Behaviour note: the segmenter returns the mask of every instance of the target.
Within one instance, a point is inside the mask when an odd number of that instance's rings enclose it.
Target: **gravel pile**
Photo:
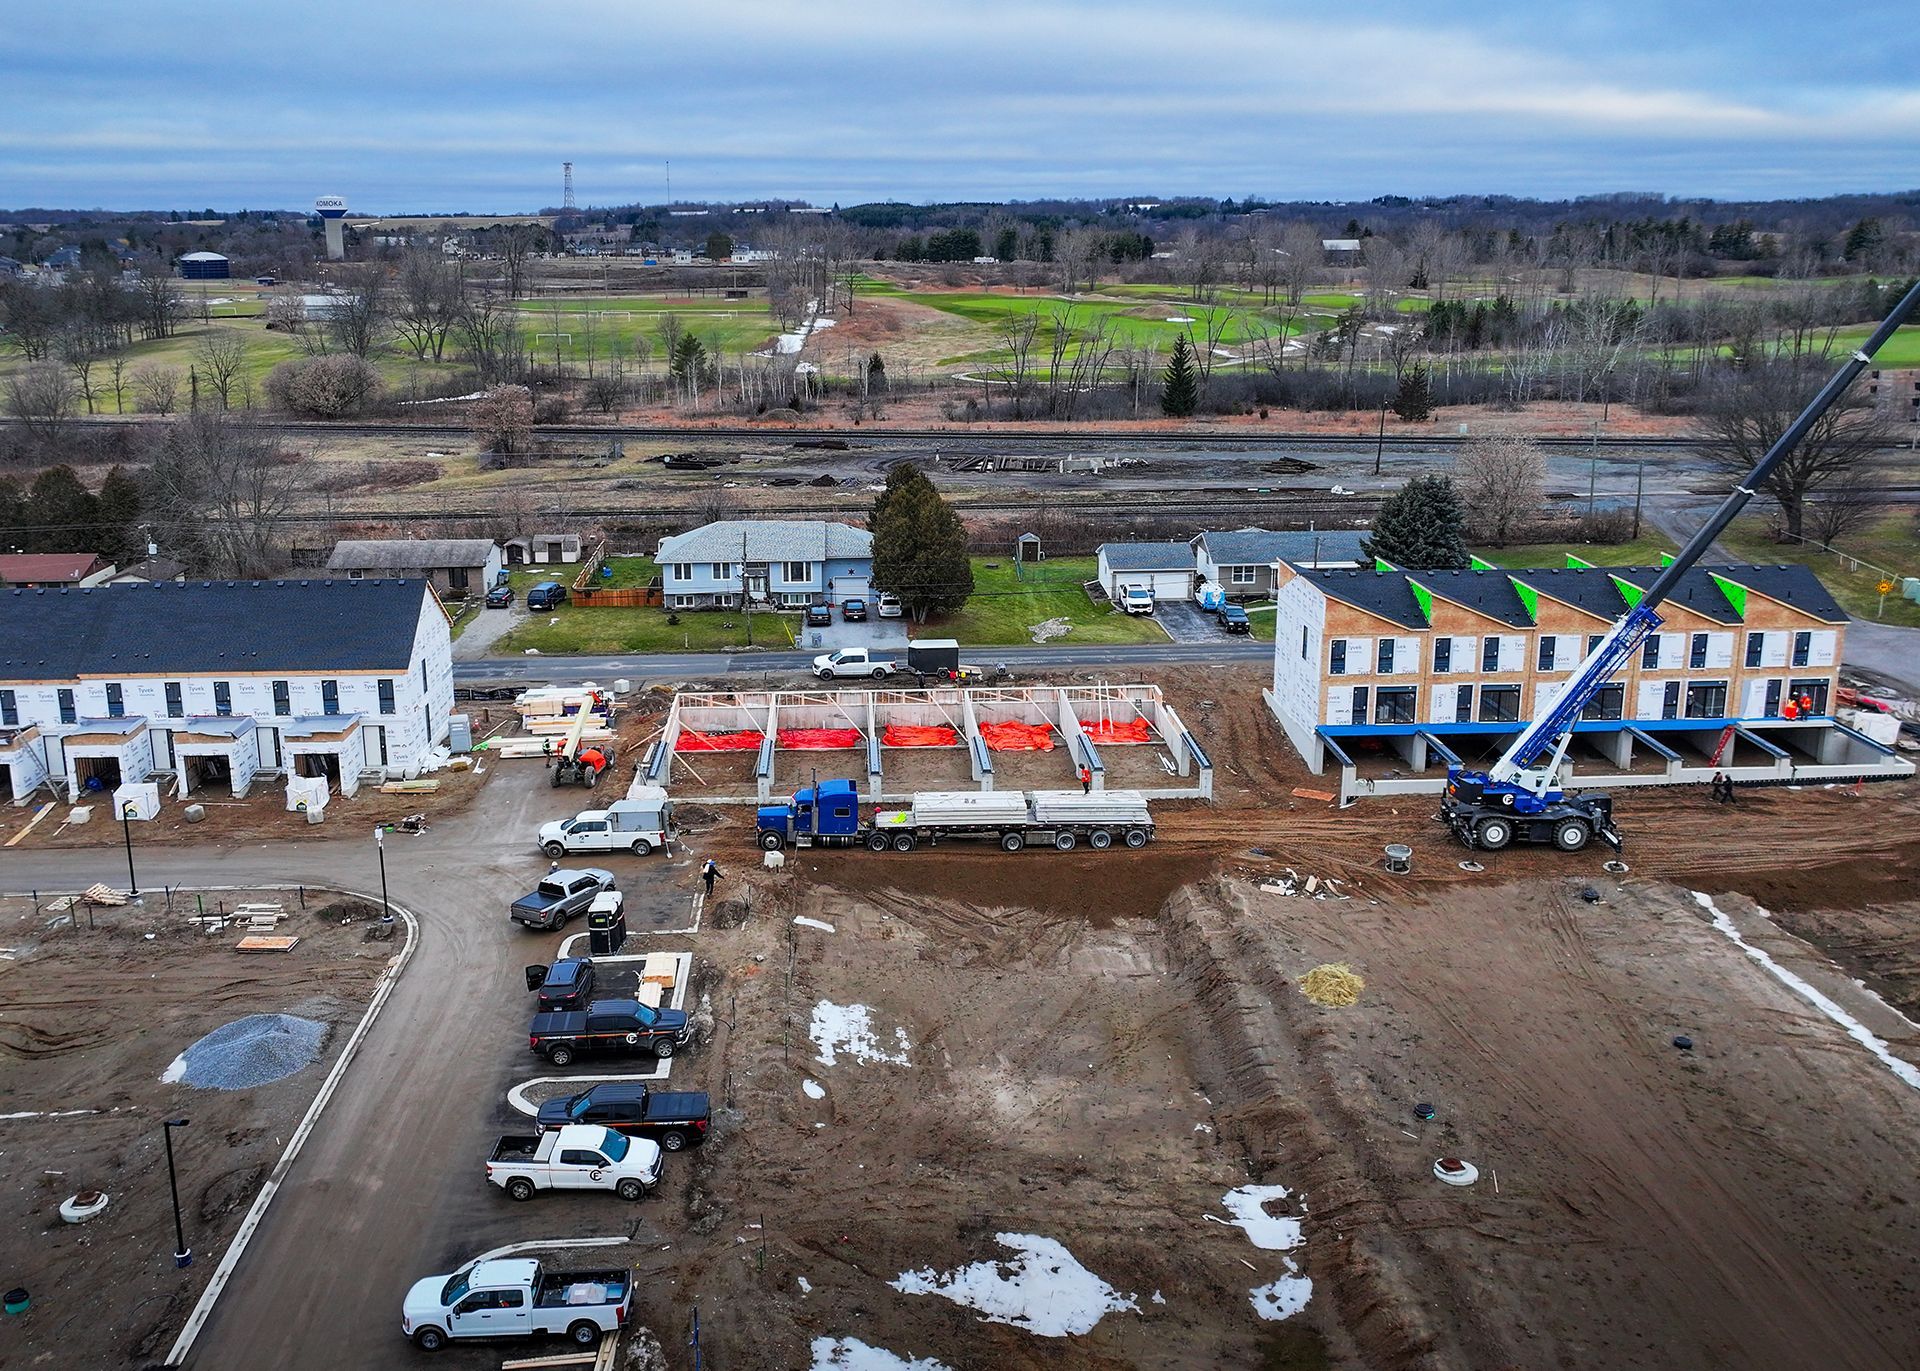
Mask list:
[[[179,1081],[196,1087],[229,1090],[247,1089],[284,1079],[315,1061],[326,1039],[329,1025],[292,1015],[277,1013],[247,1016],[211,1031],[176,1058],[162,1079],[169,1082]]]

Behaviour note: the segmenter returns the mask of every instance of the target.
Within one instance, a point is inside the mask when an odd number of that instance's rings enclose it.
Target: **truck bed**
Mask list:
[[[488,1161],[493,1163],[531,1160],[537,1153],[541,1140],[540,1135],[508,1135],[501,1137]]]
[[[626,1297],[632,1273],[625,1268],[593,1271],[572,1271],[542,1275],[535,1296],[535,1307],[546,1308],[589,1307],[618,1304]]]

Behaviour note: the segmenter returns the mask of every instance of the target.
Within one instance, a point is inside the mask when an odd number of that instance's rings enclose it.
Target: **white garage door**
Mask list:
[[[842,603],[851,598],[871,598],[870,579],[867,575],[845,574],[833,578],[829,590],[829,599],[836,604]]]

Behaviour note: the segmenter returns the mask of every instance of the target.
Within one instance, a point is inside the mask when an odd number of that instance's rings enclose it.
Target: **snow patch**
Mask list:
[[[818,1082],[809,1078],[803,1081],[803,1091],[809,1098],[817,1100],[824,1098],[826,1093],[825,1088]]]
[[[865,1005],[838,1005],[823,999],[813,1009],[808,1035],[817,1047],[817,1059],[822,1065],[833,1066],[842,1052],[860,1064],[881,1063],[910,1066],[908,1037],[902,1028],[893,1029],[895,1051],[883,1047],[872,1026],[872,1011]]]
[[[1275,1321],[1284,1320],[1302,1311],[1309,1302],[1312,1288],[1310,1279],[1297,1274],[1297,1269],[1289,1258],[1286,1263],[1290,1273],[1267,1285],[1252,1289],[1250,1296],[1256,1314],[1263,1320]]]
[[[996,1243],[1019,1254],[1011,1260],[977,1262],[942,1275],[929,1268],[905,1273],[888,1284],[905,1294],[936,1294],[978,1311],[989,1321],[1010,1324],[1042,1336],[1056,1337],[1088,1333],[1107,1313],[1139,1309],[1135,1296],[1124,1296],[1078,1262],[1064,1245],[1053,1239],[1033,1235],[1005,1232],[996,1234]]]
[[[834,933],[836,930],[834,925],[805,916],[795,916],[793,923],[800,926],[814,929],[828,933]]]
[[[1894,1054],[1885,1042],[1822,992],[1777,962],[1768,952],[1747,942],[1731,918],[1717,907],[1709,895],[1693,891],[1695,902],[1712,915],[1712,926],[1724,935],[1771,975],[1806,1000],[1875,1056],[1909,1087],[1920,1090],[1920,1069]]]
[[[855,1338],[836,1338],[819,1337],[811,1342],[813,1360],[810,1371],[951,1371],[944,1364],[932,1359],[918,1359],[900,1356],[885,1349],[871,1346]]]
[[[1279,1217],[1266,1212],[1267,1205],[1287,1198],[1292,1192],[1284,1185],[1247,1185],[1228,1192],[1222,1202],[1255,1247],[1268,1250],[1290,1251],[1302,1244],[1302,1220],[1298,1217]]]

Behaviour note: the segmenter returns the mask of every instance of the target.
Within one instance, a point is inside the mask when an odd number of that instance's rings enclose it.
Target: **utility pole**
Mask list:
[[[748,580],[747,558],[748,548],[748,532],[744,522],[741,531],[741,552],[740,569],[741,599],[745,617],[747,643],[749,647],[753,646],[753,632],[751,616],[751,599]]]
[[[1387,396],[1383,393],[1380,409],[1376,446],[1376,455],[1373,473],[1377,478],[1381,473],[1384,442],[1384,428],[1388,402]]]
[[[1644,488],[1644,468],[1645,462],[1642,458],[1636,465],[1636,493],[1632,529],[1632,537],[1635,541],[1640,537],[1641,527],[1642,503]]]

